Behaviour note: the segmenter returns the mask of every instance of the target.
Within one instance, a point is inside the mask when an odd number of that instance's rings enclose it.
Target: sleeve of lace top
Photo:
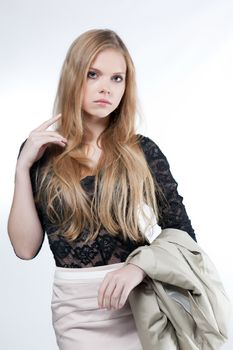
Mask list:
[[[190,220],[186,211],[185,205],[183,203],[183,197],[179,194],[177,189],[178,185],[171,172],[169,163],[166,157],[162,152],[158,145],[154,141],[147,137],[145,137],[144,147],[147,160],[153,176],[156,180],[164,195],[166,199],[166,202],[160,198],[157,199],[159,208],[160,209],[161,217],[158,223],[162,229],[169,228],[173,228],[180,229],[185,231],[196,241],[195,233]]]

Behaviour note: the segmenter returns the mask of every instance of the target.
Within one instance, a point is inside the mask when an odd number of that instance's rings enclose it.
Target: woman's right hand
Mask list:
[[[38,127],[31,131],[29,135],[19,156],[17,163],[24,167],[29,168],[33,165],[33,163],[40,159],[44,153],[50,142],[51,143],[55,143],[63,147],[65,147],[67,143],[67,139],[55,131],[46,130],[49,126],[55,123],[61,116],[61,114],[56,115],[43,123]]]

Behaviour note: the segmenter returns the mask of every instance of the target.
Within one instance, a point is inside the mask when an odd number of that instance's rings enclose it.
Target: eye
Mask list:
[[[115,75],[117,76],[114,76],[114,78],[119,78],[121,79],[116,82],[120,82],[123,81],[123,77],[119,75]]]
[[[88,74],[88,78],[89,76],[92,80],[93,78],[93,73],[95,76],[96,72],[92,71],[89,71]],[[91,75],[91,76],[90,77],[90,75]]]

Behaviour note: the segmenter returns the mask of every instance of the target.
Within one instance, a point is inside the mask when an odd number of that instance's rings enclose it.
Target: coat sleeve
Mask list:
[[[183,202],[183,197],[179,194],[178,189],[178,182],[174,178],[171,172],[169,163],[166,157],[156,143],[148,137],[144,137],[143,147],[147,161],[151,170],[152,175],[158,184],[164,195],[165,200],[159,196],[157,198],[160,215],[161,216],[158,223],[161,229],[170,228],[180,229],[185,231],[196,241],[195,233]]]

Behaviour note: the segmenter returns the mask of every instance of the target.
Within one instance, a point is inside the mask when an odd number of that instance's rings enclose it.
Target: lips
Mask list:
[[[111,102],[107,100],[103,99],[98,99],[100,100],[93,101],[97,103],[102,103],[111,104]]]

